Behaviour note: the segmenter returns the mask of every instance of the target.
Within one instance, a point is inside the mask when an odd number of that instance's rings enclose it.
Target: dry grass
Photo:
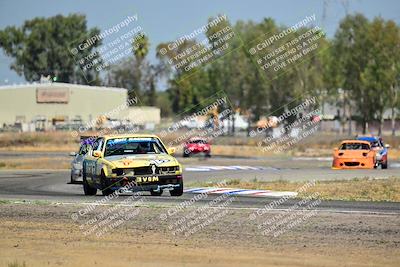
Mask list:
[[[338,145],[340,141],[349,137],[323,133],[313,136],[302,141],[281,154],[277,154],[272,151],[265,152],[258,148],[258,143],[262,140],[263,136],[259,136],[255,138],[243,137],[221,136],[212,141],[212,151],[214,155],[220,155],[229,156],[233,155],[245,157],[265,157],[277,155],[284,156],[332,156],[332,149]],[[0,133],[0,151],[39,152],[62,152],[77,151],[79,144],[79,137],[75,137],[69,132],[39,132],[35,133]],[[399,159],[400,155],[400,137],[393,137],[389,136],[384,138],[385,142],[391,145],[389,156],[389,160]],[[167,135],[163,140],[167,145],[169,142],[176,143],[180,136],[184,135],[184,132],[178,132]],[[90,135],[96,133],[86,133]],[[180,152],[180,148],[178,148],[178,153]]]
[[[1,159],[0,164],[0,169],[66,169],[70,168],[71,159],[67,158],[49,157],[34,157],[30,158],[11,158]]]
[[[298,197],[303,198],[309,197],[318,194],[320,199],[328,200],[367,201],[381,201],[400,202],[400,178],[396,177],[391,177],[393,178],[383,179],[357,178],[350,180],[318,181],[312,186],[307,188],[307,190],[299,193]],[[227,180],[227,187],[249,189],[271,190],[278,191],[298,191],[306,182],[290,182],[285,180],[273,181],[270,182],[254,180],[250,181],[244,181],[237,179],[233,179],[231,180]],[[200,183],[194,183],[187,186],[216,186],[217,182],[204,182]]]
[[[36,132],[32,133],[0,133],[0,147],[19,146],[33,146],[41,144],[57,144],[61,145],[72,144],[78,143],[79,138],[74,138],[70,132]]]
[[[26,267],[26,266],[25,262],[19,263],[19,262],[15,260],[15,261],[8,264],[8,267]]]
[[[0,151],[24,151],[28,152],[43,151],[63,151],[61,152],[70,151],[75,151],[79,144],[79,137],[74,138],[70,132],[38,132],[34,133],[0,133]]]

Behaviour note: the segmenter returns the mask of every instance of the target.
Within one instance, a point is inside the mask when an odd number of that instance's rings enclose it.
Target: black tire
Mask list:
[[[183,181],[181,181],[180,184],[181,185],[177,188],[172,189],[174,190],[170,190],[170,195],[173,196],[181,196],[183,193]]]
[[[183,157],[190,157],[190,152],[188,153],[187,154],[186,150],[184,150],[183,155]]]
[[[210,158],[211,157],[211,153],[207,153],[206,152],[205,157]]]
[[[386,161],[385,163],[381,163],[381,169],[387,169],[388,167],[388,162]]]
[[[100,183],[101,181],[102,195],[104,196],[108,196],[114,193],[114,190],[111,189],[109,184],[108,186],[106,182],[105,178],[106,179],[105,175],[102,170],[101,174]]]
[[[161,196],[163,194],[163,190],[161,188],[161,190],[157,192],[157,191],[150,190],[150,192],[151,196]]]
[[[89,195],[92,196],[97,194],[97,190],[96,188],[92,188],[88,183],[86,178],[86,174],[84,170],[82,175],[83,177],[83,187],[84,193],[85,195]]]

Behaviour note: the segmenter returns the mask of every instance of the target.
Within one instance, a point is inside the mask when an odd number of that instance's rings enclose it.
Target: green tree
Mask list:
[[[198,67],[196,67],[188,71],[184,70],[193,62],[188,59],[191,54],[185,54],[185,49],[190,49],[194,46],[202,46],[192,40],[184,40],[181,44],[174,49],[169,49],[175,42],[170,42],[162,43],[157,46],[157,57],[160,61],[160,70],[167,78],[169,86],[168,90],[172,104],[172,110],[176,113],[180,113],[188,108],[199,104],[202,98],[203,93],[207,90],[208,80],[205,69]],[[177,62],[186,62],[179,67],[172,66]],[[175,60],[179,55],[186,55],[181,57],[179,61]],[[163,50],[167,52],[164,55],[159,52]],[[172,65],[171,62],[175,62]]]
[[[79,66],[75,61],[71,53],[71,42],[77,40],[83,41],[100,33],[99,29],[95,28],[88,29],[85,15],[72,14],[68,16],[59,15],[48,18],[36,18],[27,21],[20,27],[10,26],[0,31],[0,47],[4,50],[5,54],[13,58],[14,62],[11,64],[10,68],[16,71],[19,75],[23,75],[27,81],[38,81],[42,75],[45,76],[57,77],[57,81],[76,83],[87,83],[87,81],[92,81],[96,84],[100,83],[99,75],[97,71],[93,70],[81,70]],[[80,57],[84,57],[89,55],[93,52],[95,48],[101,45],[101,41],[96,41],[92,46],[80,52]]]
[[[390,109],[391,113],[392,135],[395,136],[396,126],[396,109],[399,109],[400,105],[400,29],[393,20],[389,20],[384,22],[382,38],[378,41],[382,43],[381,51],[376,51],[380,54],[379,58],[382,62],[380,75],[385,81],[380,82],[384,87],[384,96],[388,99],[384,101]],[[373,24],[380,24],[381,19],[376,19]]]
[[[157,92],[156,88],[157,82],[162,73],[159,66],[151,64],[146,58],[148,54],[150,45],[148,37],[144,34],[140,33],[132,40],[132,57],[127,58],[110,67],[108,72],[106,84],[108,85],[120,87],[128,89],[128,98],[139,97],[141,103],[145,105],[155,106],[157,103]]]
[[[394,61],[392,60],[394,48],[391,44],[393,40],[392,36],[389,36],[394,32],[390,32],[386,29],[387,27],[385,21],[380,18],[375,18],[369,26],[368,37],[370,46],[369,50],[370,54],[364,55],[369,58],[364,70],[361,74],[361,78],[365,86],[367,93],[371,92],[371,96],[374,100],[374,104],[371,108],[375,113],[376,118],[379,123],[379,128],[378,135],[382,135],[382,129],[384,118],[383,116],[384,112],[388,106],[392,93],[390,89],[393,83],[394,75],[392,69]]]
[[[369,22],[363,15],[359,14],[346,16],[340,23],[339,28],[336,33],[332,49],[333,56],[337,61],[333,63],[336,65],[338,78],[335,80],[339,82],[335,87],[344,89],[345,99],[353,101],[359,114],[360,120],[362,124],[362,132],[366,133],[368,123],[374,119],[375,92],[369,87],[365,87],[362,75],[369,60],[371,44],[368,38]],[[350,106],[351,102],[347,104]]]
[[[132,79],[133,87],[128,89],[128,95],[133,97],[136,91],[139,96],[143,99],[145,89],[143,88],[144,86],[143,75],[144,77],[143,69],[147,63],[145,59],[149,51],[149,47],[150,45],[148,37],[144,34],[140,34],[138,38],[134,39],[132,46],[133,54],[135,59],[133,68],[131,69],[132,73]]]

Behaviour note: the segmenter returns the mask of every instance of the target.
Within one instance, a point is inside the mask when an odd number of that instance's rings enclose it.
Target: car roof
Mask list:
[[[117,138],[158,138],[158,136],[151,134],[109,134],[111,135],[106,135],[100,136],[98,137],[102,137],[106,139]]]
[[[367,141],[370,142],[374,142],[380,140],[376,137],[370,136],[359,136],[361,137],[357,137],[357,140]]]

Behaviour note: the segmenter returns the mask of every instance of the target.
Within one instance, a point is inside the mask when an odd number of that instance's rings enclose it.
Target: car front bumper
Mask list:
[[[82,173],[82,169],[71,169],[71,179],[70,183],[75,184],[82,184],[83,180]]]
[[[332,165],[332,169],[372,169],[375,167],[375,163],[374,159],[369,157],[370,158],[355,158],[357,159],[349,158],[335,158],[333,161]]]
[[[158,192],[158,191],[166,189],[167,190],[171,190],[182,186],[183,178],[183,174],[177,175],[162,175],[154,176],[150,175],[146,176],[141,176],[142,179],[139,179],[139,177],[122,177],[124,176],[108,178],[104,181],[106,186],[113,190],[118,190],[122,188],[126,188],[126,191],[136,192],[139,191],[154,191]],[[138,180],[144,180],[144,178],[153,179],[154,177],[158,177],[158,181],[144,182],[137,182]]]

